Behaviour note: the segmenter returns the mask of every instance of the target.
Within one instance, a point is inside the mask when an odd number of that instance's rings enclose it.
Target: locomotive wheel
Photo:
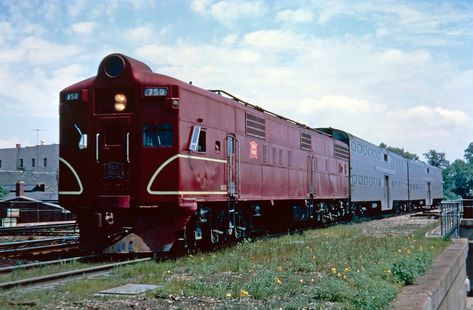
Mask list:
[[[213,229],[210,232],[210,240],[212,244],[218,244],[220,241],[221,240],[220,235],[223,234],[223,233],[217,230]]]

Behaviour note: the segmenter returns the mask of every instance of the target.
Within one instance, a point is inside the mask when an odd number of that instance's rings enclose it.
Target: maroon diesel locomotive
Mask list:
[[[60,145],[59,200],[61,205],[77,214],[80,231],[81,246],[86,249],[111,253],[139,253],[168,251],[174,246],[195,246],[201,244],[217,244],[229,239],[241,239],[260,232],[282,230],[297,226],[306,226],[350,215],[349,196],[349,151],[348,144],[329,135],[242,101],[222,91],[208,91],[170,77],[155,73],[144,63],[120,54],[113,54],[104,58],[99,66],[97,75],[66,88],[60,94]]]

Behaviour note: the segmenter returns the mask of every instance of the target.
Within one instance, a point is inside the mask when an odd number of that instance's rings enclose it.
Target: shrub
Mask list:
[[[391,271],[395,280],[404,285],[408,285],[413,284],[415,279],[426,271],[431,262],[432,258],[425,252],[415,252],[415,253],[404,256],[401,257],[394,262],[392,266]]]

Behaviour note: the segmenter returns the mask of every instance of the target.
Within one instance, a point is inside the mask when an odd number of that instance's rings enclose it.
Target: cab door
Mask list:
[[[311,153],[307,158],[307,183],[308,187],[307,189],[310,196],[315,195],[315,188],[314,173],[315,169],[314,164],[314,157]]]
[[[95,152],[96,172],[98,176],[97,180],[101,180],[97,185],[98,195],[119,195],[128,194],[129,189],[130,169],[130,120],[127,115],[122,117],[103,117],[99,118],[97,132],[95,136]]]
[[[238,144],[235,136],[229,134],[227,137],[226,149],[227,163],[227,182],[228,194],[230,197],[234,197],[238,196],[239,187],[238,183],[239,183],[239,156]]]

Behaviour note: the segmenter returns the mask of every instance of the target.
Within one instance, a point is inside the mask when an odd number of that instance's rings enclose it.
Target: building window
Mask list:
[[[386,161],[387,163],[388,159],[388,155],[386,154],[384,154],[384,161]]]
[[[43,158],[43,166],[46,167],[47,167],[47,158]]]
[[[23,159],[20,159],[20,163],[19,167],[22,168],[23,168]]]
[[[2,160],[0,160],[0,168],[2,168]]]
[[[32,167],[35,167],[35,158],[32,158]]]

